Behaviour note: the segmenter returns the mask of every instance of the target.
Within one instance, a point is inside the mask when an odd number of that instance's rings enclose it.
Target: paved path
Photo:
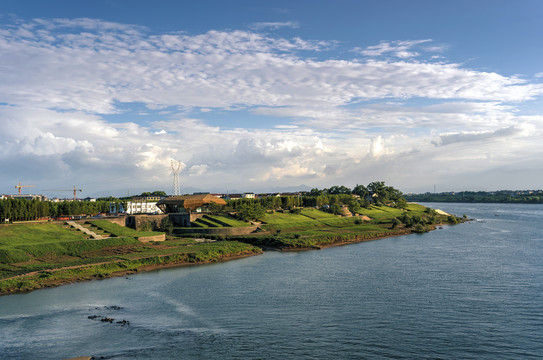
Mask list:
[[[66,223],[71,226],[89,235],[94,239],[99,240],[104,239],[104,237],[100,235],[97,234],[89,229],[84,227],[77,223],[73,221],[67,221]]]

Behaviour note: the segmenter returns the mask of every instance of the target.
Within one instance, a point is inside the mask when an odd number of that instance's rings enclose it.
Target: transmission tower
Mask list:
[[[179,174],[182,169],[184,165],[181,161],[177,160],[171,160],[170,167],[173,177],[173,195],[176,196],[180,195],[180,191]]]

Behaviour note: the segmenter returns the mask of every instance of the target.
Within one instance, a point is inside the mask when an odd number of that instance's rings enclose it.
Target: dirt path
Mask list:
[[[119,263],[127,260],[116,259],[118,260],[107,261],[96,263],[83,264],[64,267],[55,268],[38,270],[39,271],[34,271],[22,274],[11,277],[0,279],[0,281],[16,279],[24,277],[36,275],[43,272],[57,272],[55,271],[74,269],[88,267],[97,266],[106,264]],[[173,253],[170,254],[152,255],[152,257],[164,257],[169,256],[175,254]],[[129,260],[140,260],[151,256],[144,256],[136,258]]]

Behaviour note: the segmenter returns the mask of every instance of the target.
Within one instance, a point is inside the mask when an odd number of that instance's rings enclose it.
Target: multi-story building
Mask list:
[[[139,213],[154,214],[161,214],[162,212],[156,205],[158,201],[146,201],[146,198],[135,198],[126,203],[126,214],[135,214]]]

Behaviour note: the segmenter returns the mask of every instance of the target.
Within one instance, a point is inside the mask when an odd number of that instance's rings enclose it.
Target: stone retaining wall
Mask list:
[[[127,216],[126,222],[126,226],[134,229],[140,231],[150,230],[156,226],[153,225],[160,225],[161,220],[165,217],[169,216],[168,214],[152,215],[145,215],[133,215]]]
[[[127,220],[126,216],[121,216],[123,217],[111,217],[97,218],[100,220],[106,220],[112,223],[114,223],[121,226],[126,226],[126,222]],[[94,220],[93,218],[92,220]]]
[[[235,227],[213,228],[189,228],[175,229],[174,232],[176,235],[191,234],[197,234],[220,235],[247,235],[257,230],[257,226],[251,226],[249,227]]]
[[[141,242],[162,241],[165,241],[166,237],[165,233],[160,235],[151,236],[139,237],[136,239]]]

